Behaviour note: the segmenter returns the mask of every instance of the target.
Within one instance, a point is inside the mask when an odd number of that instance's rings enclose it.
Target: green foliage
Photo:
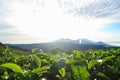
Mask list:
[[[14,50],[1,44],[0,45],[0,80],[40,80],[44,79],[49,80],[96,80],[119,80],[120,78],[120,49],[114,50],[116,49],[105,50],[107,51],[101,50],[90,50],[83,52],[84,51],[73,50],[73,51],[69,53],[64,53],[66,52],[60,49],[61,48],[56,48],[50,52],[44,53],[46,52],[38,52],[36,48],[32,50],[32,54],[31,52],[24,54],[24,52],[19,50]]]
[[[110,56],[103,58],[101,64],[103,64],[105,62],[110,60],[116,56],[113,55],[111,56]]]
[[[42,68],[37,68],[32,70],[32,73],[37,74],[38,73],[42,73],[44,71],[48,71],[46,70],[50,69],[50,67],[40,67]]]
[[[59,71],[59,73],[61,76],[62,77],[66,76],[65,75],[65,68],[61,68]]]
[[[90,75],[86,68],[85,68],[81,66],[71,66],[71,69],[75,80],[87,80],[90,76]]]
[[[65,80],[65,68],[61,68],[58,72],[59,72],[58,76],[57,74],[56,77],[61,80]]]
[[[103,73],[99,72],[98,72],[96,75],[101,78],[105,80],[112,80]]]
[[[33,56],[36,64],[38,65],[36,66],[40,68],[41,66],[41,61],[39,57],[38,58],[35,54]]]
[[[32,53],[35,53],[36,50],[38,50],[38,48],[34,48],[33,50],[32,48]]]
[[[4,63],[6,64],[2,64],[1,66],[12,70],[15,72],[19,72],[19,73],[23,74],[23,72],[21,68],[21,67],[16,64],[12,63]]]
[[[99,63],[95,60],[91,60],[88,64],[88,69],[90,69],[96,65],[97,64]]]

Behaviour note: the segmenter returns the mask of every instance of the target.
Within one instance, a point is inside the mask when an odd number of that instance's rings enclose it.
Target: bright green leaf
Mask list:
[[[109,56],[104,58],[103,57],[101,64],[102,64],[107,61],[115,57],[116,56]]]
[[[36,64],[38,65],[36,66],[40,68],[41,66],[41,61],[39,57],[34,54],[33,56]]]
[[[59,71],[60,74],[63,78],[65,75],[65,68],[61,68]]]
[[[84,80],[89,78],[90,76],[89,72],[86,70],[87,69],[81,66],[71,66],[71,68],[73,75],[76,80]]]
[[[71,66],[71,68],[73,75],[75,79],[81,79],[81,76],[79,71],[78,70],[77,66],[75,67],[76,66]]]
[[[39,48],[34,48],[33,50],[32,48],[32,53],[33,53]]]
[[[47,70],[51,68],[49,67],[40,67],[42,68],[37,68],[32,70],[32,73],[42,73],[42,72]]]
[[[95,60],[91,60],[88,64],[88,69],[90,69],[96,65],[97,64],[99,63]]]
[[[60,79],[60,75],[56,75],[56,77]]]
[[[90,75],[86,68],[85,68],[81,66],[80,66],[79,70],[81,74],[82,80],[83,80],[87,79]]]
[[[2,64],[1,66],[12,70],[15,72],[19,72],[19,73],[23,74],[23,72],[20,66],[16,64],[12,63],[4,63],[6,64]]]

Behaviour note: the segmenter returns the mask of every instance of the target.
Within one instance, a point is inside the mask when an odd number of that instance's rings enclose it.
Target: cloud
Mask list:
[[[80,0],[82,1],[74,0],[63,0],[63,2],[61,2],[62,0],[57,2],[57,0],[44,0],[46,1],[41,0],[39,1],[43,1],[44,5],[41,4],[42,2],[36,3],[37,0],[12,0],[9,4],[7,8],[9,8],[10,9],[12,13],[7,15],[8,17],[5,18],[5,21],[10,23],[10,24],[14,25],[15,28],[20,30],[26,34],[30,34],[30,35],[38,37],[39,36],[43,38],[51,38],[49,39],[61,38],[65,37],[72,38],[87,37],[88,37],[88,34],[92,36],[98,33],[94,32],[100,28],[101,28],[101,22],[99,22],[99,20],[92,21],[88,21],[85,19],[88,19],[82,16],[87,15],[89,16],[87,17],[93,18],[90,16],[89,15],[91,15],[87,13],[90,11],[85,11],[85,13],[81,14],[79,18],[77,15],[77,18],[73,16],[69,15],[69,14],[73,13],[65,13],[68,12],[69,12],[70,9],[74,11],[75,8],[83,8],[91,4],[95,3],[95,1],[93,0]],[[85,29],[89,27],[87,26],[91,27],[89,29]],[[75,12],[74,13],[78,13],[76,12]],[[80,18],[83,17],[82,19]],[[40,3],[40,5],[38,4]]]
[[[21,36],[23,32],[23,34],[27,34],[31,36],[40,37],[40,38],[52,40],[58,38],[70,38],[74,39],[82,37],[87,38],[101,39],[106,38],[111,38],[110,34],[107,34],[99,32],[99,29],[101,29],[105,23],[112,22],[120,21],[120,11],[119,7],[120,1],[118,0],[0,0],[0,20],[10,24],[4,25],[6,24],[1,24],[2,28],[1,26],[0,29],[1,35],[10,36],[17,36],[17,35]],[[12,25],[13,27],[14,28],[9,28],[11,27],[6,25]],[[19,30],[21,31],[16,31]]]
[[[0,0],[0,19],[7,16],[9,14],[10,14],[11,11],[9,7],[10,0]]]
[[[32,15],[33,14],[39,11],[41,6],[42,8],[44,5],[44,1],[46,0],[0,0],[0,18],[3,17],[7,17],[12,14],[13,14],[15,10],[13,9],[16,9],[17,6],[18,10],[22,8],[26,8],[27,12],[28,10],[30,14],[32,11]]]
[[[8,29],[9,27],[9,29],[12,28],[12,27],[7,24],[0,23],[0,30]]]
[[[64,7],[66,12],[73,15],[81,18],[82,17],[88,19],[102,19],[100,18],[108,20],[109,22],[114,21],[120,21],[120,0],[59,0],[59,3],[60,1],[62,7]]]
[[[8,24],[6,24],[0,23],[0,42],[7,43],[29,43],[36,42],[37,39],[33,36],[29,36],[25,34],[24,34],[18,30]]]
[[[3,37],[14,36],[21,36],[22,35],[17,29],[13,29],[15,28],[11,25],[6,23],[0,23],[0,37],[3,36]]]
[[[59,6],[59,9],[63,9],[64,12],[71,15],[81,18],[83,18],[87,20],[88,18],[88,20],[95,19],[103,19],[103,20],[105,19],[109,22],[116,21],[120,21],[120,0],[57,0],[59,4],[60,5],[56,5]],[[25,12],[29,11],[27,12],[34,14],[35,12],[35,14],[42,11],[42,7],[43,8],[48,5],[48,3],[47,5],[48,0],[0,0],[0,13],[1,17],[5,16],[10,15],[10,13],[14,12],[15,7],[19,8],[18,9],[18,10],[24,8],[26,8],[27,11],[23,11]],[[55,2],[56,1],[52,0],[51,3]]]

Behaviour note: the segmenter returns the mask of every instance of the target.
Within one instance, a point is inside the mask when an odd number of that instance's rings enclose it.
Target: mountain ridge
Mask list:
[[[74,40],[68,39],[61,39],[54,41],[57,42],[69,42],[77,44],[81,44],[90,45],[106,45],[110,46],[110,45],[104,42],[100,41],[98,41],[98,42],[87,39],[85,39],[81,38],[81,39]]]
[[[109,48],[112,46],[108,44],[100,41],[99,42],[91,41],[93,40],[83,39],[72,40],[70,39],[58,39],[60,40],[56,40],[52,42],[43,43],[39,43],[25,44],[5,44],[11,47],[22,49],[27,50],[32,50],[34,48],[42,49],[44,51],[50,51],[54,49],[55,48],[61,48],[61,49],[69,51],[70,50],[81,50],[86,51],[84,50],[94,49],[92,50],[97,49],[102,49],[106,50],[104,49]]]

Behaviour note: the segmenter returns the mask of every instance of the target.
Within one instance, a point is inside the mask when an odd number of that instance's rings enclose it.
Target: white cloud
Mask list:
[[[46,0],[2,0],[2,1],[0,0],[1,5],[0,8],[1,9],[0,12],[2,14],[8,13],[8,11],[11,13],[15,11],[17,10],[15,9],[18,9],[17,12],[20,11],[18,12],[22,11],[20,10],[25,11],[20,13],[24,13],[26,12],[30,14],[36,14],[34,15],[41,13],[42,13],[43,9],[44,11],[46,6],[53,9],[52,11],[48,11],[48,12],[52,12],[54,14],[55,10],[56,11],[55,9],[59,9],[60,12],[60,9],[66,13],[66,14],[70,14],[76,16],[80,18],[88,19],[92,20],[93,19],[105,19],[109,21],[119,21],[120,15],[119,17],[120,13],[120,7],[119,9],[120,5],[119,6],[120,2],[119,0],[50,0],[52,1]],[[49,10],[51,10],[50,8]]]
[[[0,14],[2,14],[5,16],[5,17],[0,16],[0,19],[5,22],[10,23],[16,30],[20,30],[21,32],[22,33],[27,34],[30,36],[34,36],[38,38],[39,37],[43,39],[52,40],[60,38],[70,38],[74,39],[81,38],[88,38],[97,40],[100,39],[107,38],[107,39],[111,37],[109,34],[106,34],[99,32],[99,29],[103,27],[102,25],[105,23],[107,23],[113,21],[119,21],[119,13],[120,9],[119,8],[120,1],[118,0],[74,0],[2,0],[5,2],[4,3],[0,9]],[[7,14],[4,14],[2,13],[6,13]]]
[[[118,0],[59,0],[62,6],[65,7],[66,7],[66,11],[71,14],[77,16],[86,18],[90,19],[88,18],[92,19],[96,19],[100,18],[108,20],[108,22],[115,21],[120,21],[120,1]]]

